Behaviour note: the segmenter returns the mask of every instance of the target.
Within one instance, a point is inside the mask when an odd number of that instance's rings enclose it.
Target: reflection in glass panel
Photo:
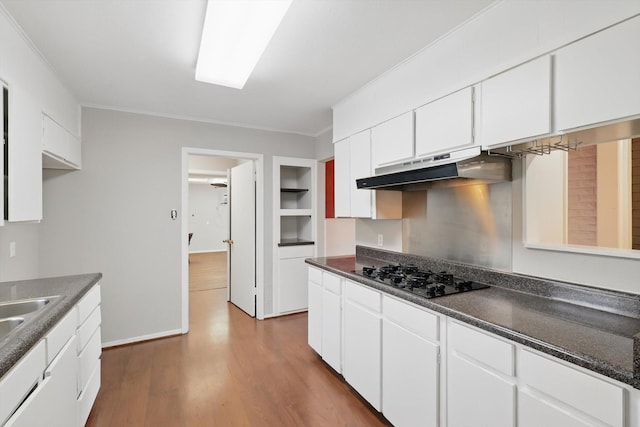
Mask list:
[[[577,149],[566,152],[558,150],[543,156],[527,156],[525,178],[525,207],[526,241],[530,243],[625,249],[640,249],[640,139],[635,139],[581,146]]]

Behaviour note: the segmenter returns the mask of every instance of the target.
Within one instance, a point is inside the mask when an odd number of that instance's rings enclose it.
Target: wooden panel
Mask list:
[[[325,163],[325,218],[335,218],[334,185],[334,167],[335,163],[333,159]]]

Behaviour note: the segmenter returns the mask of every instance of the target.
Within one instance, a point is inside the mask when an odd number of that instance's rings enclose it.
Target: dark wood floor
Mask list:
[[[102,386],[87,426],[379,426],[390,425],[358,397],[356,393],[331,371],[307,345],[307,313],[260,321],[254,320],[225,300],[226,289],[198,291],[198,298],[191,298],[190,312],[191,332],[186,335],[104,350],[102,362]]]
[[[189,254],[189,291],[192,292],[213,289],[227,288],[227,252],[208,252],[206,253],[199,253]]]

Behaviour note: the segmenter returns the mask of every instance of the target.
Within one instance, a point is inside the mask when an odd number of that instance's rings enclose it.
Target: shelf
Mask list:
[[[279,247],[290,246],[315,245],[315,242],[302,239],[294,238],[292,239],[281,239],[281,242],[277,244]]]
[[[280,209],[280,216],[312,216],[312,210],[310,209]]]
[[[282,188],[279,190],[283,193],[297,193],[308,192],[309,190],[305,188]]]

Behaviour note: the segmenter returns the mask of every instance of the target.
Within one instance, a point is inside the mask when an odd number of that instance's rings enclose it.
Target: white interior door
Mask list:
[[[250,161],[231,168],[229,185],[230,225],[229,252],[229,291],[230,301],[251,316],[254,317],[256,312],[256,276],[255,272],[256,258],[255,188],[254,171],[254,162]]]

